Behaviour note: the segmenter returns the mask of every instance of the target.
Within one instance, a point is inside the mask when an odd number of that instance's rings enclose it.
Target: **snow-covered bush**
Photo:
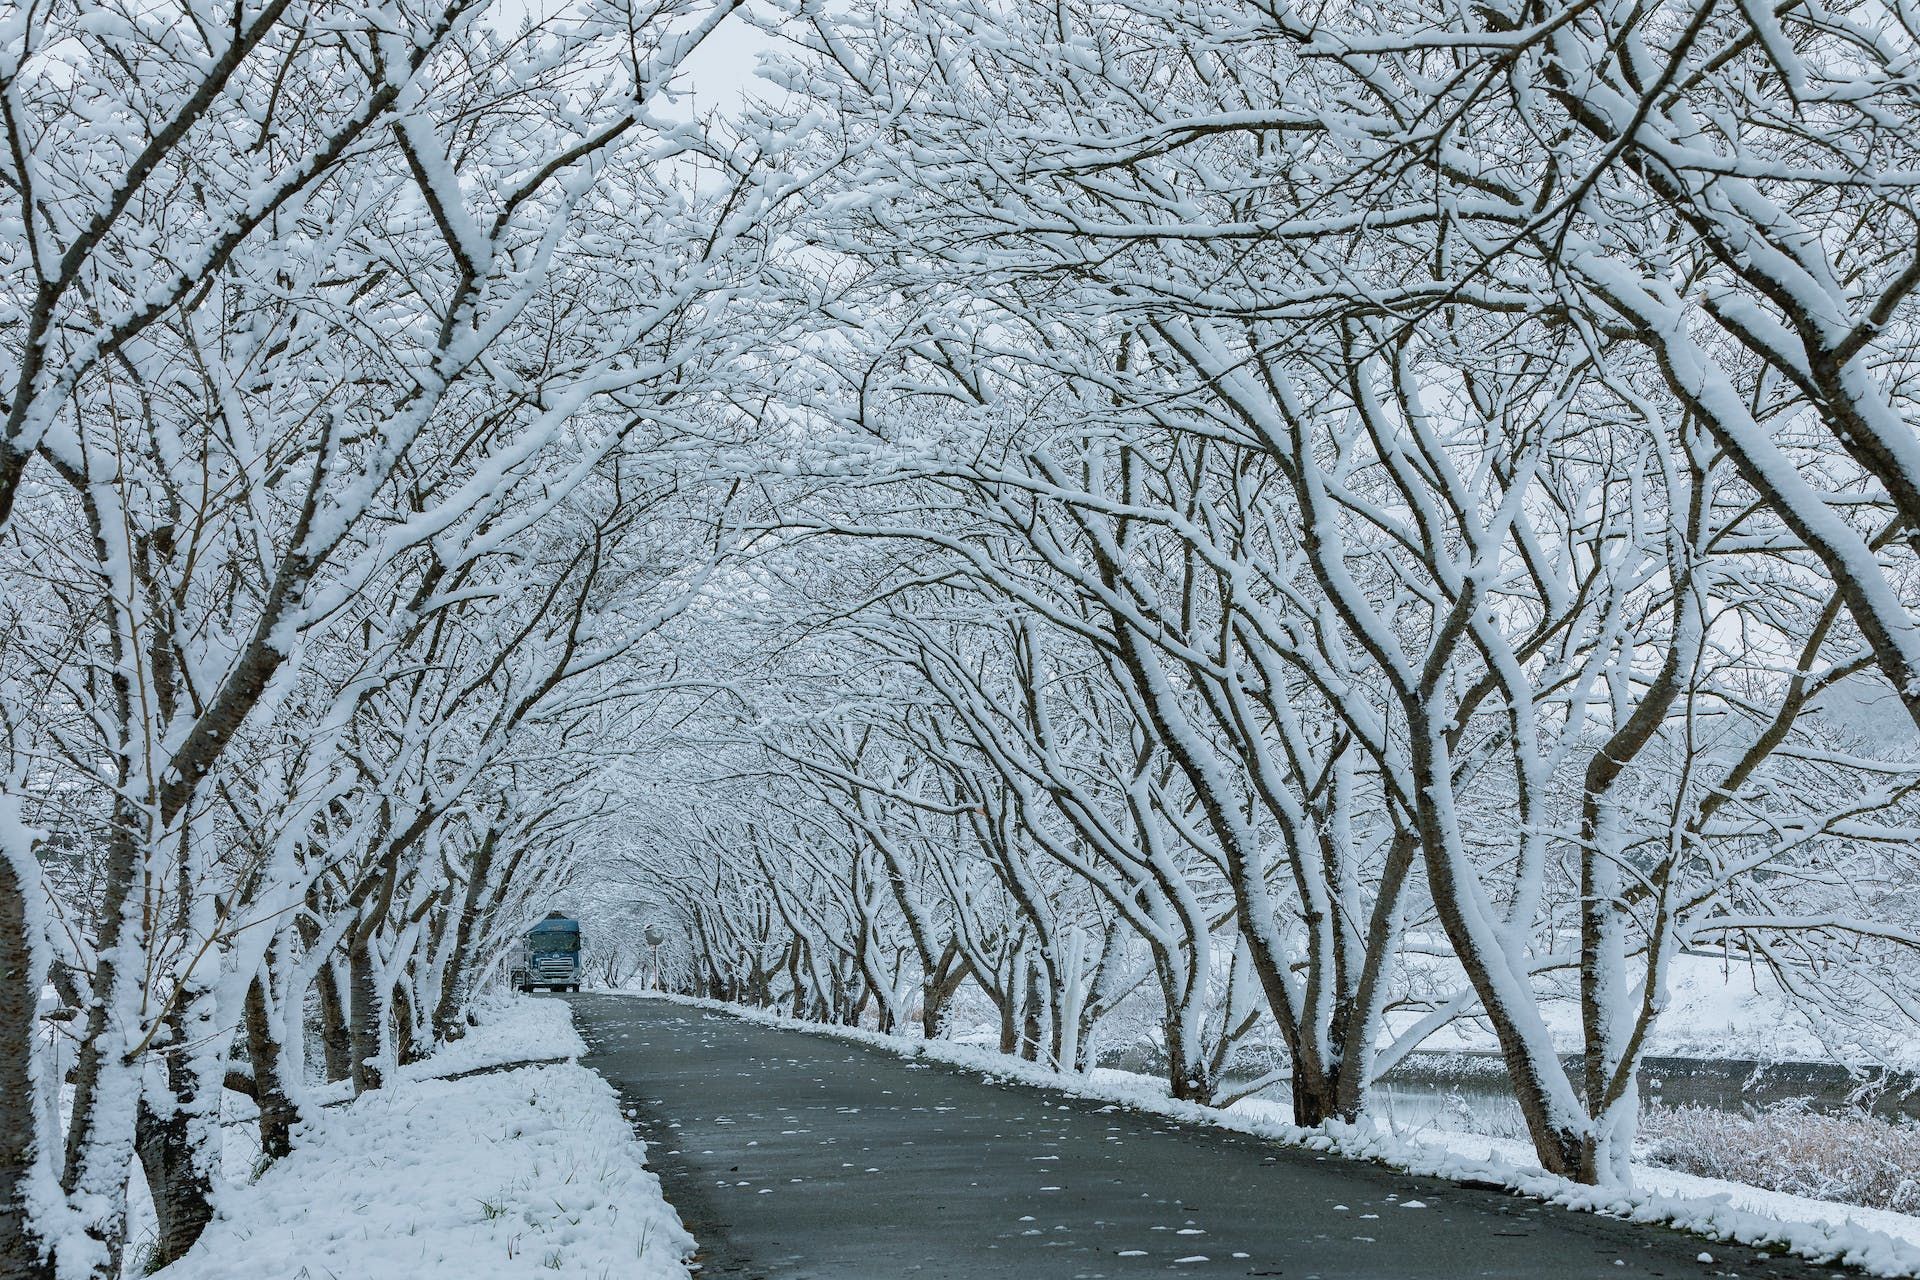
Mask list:
[[[1920,1212],[1920,1121],[1888,1119],[1862,1112],[1822,1114],[1785,1104],[1743,1115],[1698,1106],[1650,1107],[1641,1119],[1645,1159],[1654,1164],[1701,1176],[1734,1180],[1793,1194],[1906,1213]]]

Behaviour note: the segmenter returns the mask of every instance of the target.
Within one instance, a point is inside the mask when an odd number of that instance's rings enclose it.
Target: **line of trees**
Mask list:
[[[222,1094],[252,1097],[263,1157],[282,1156],[317,1084],[377,1090],[399,1065],[462,1033],[468,1004],[522,928],[579,869],[572,848],[619,800],[604,784],[606,744],[621,740],[664,661],[658,637],[743,542],[714,454],[744,430],[737,407],[771,333],[751,291],[771,216],[788,190],[752,139],[724,139],[671,111],[675,70],[736,3],[594,4],[529,24],[472,0],[382,0],[368,5],[182,3],[18,5],[0,20],[0,415],[0,1271],[11,1277],[112,1277],[178,1259],[208,1223],[223,1159]],[[155,1234],[129,1243],[129,1175],[152,1192]]]
[[[665,793],[627,856],[688,935],[689,986],[821,1018],[927,1022],[970,980],[1000,1012],[1003,1046],[1085,1068],[1093,1029],[1121,992],[1157,992],[1175,1096],[1213,1098],[1229,1044],[1257,1025],[1282,1049],[1299,1122],[1359,1119],[1378,1075],[1448,1021],[1471,1015],[1492,1030],[1543,1167],[1589,1183],[1626,1177],[1640,1064],[1682,952],[1706,950],[1761,969],[1835,1039],[1911,1040],[1916,913],[1920,439],[1913,427],[1917,103],[1905,79],[1915,37],[1894,7],[1714,3],[1307,6],[1256,0],[1045,4],[926,1],[803,23],[781,83],[827,125],[837,169],[804,221],[820,316],[795,396],[810,406],[809,474],[776,502],[788,564],[762,588],[768,628],[727,697],[708,701]],[[1576,1043],[1549,1034],[1554,998],[1578,1008]]]
[[[1003,1047],[1085,1069],[1122,1001],[1155,1004],[1177,1097],[1216,1100],[1233,1047],[1254,1035],[1277,1045],[1301,1123],[1360,1119],[1379,1075],[1455,1019],[1480,1019],[1497,1041],[1544,1167],[1592,1183],[1623,1177],[1638,1105],[1634,1080],[1683,952],[1707,950],[1766,972],[1822,1033],[1860,1053],[1912,1036],[1920,929],[1920,438],[1913,429],[1920,125],[1905,10],[1878,2],[1292,6],[1279,0],[927,0],[768,12],[767,90],[726,124],[683,116],[673,81],[739,0],[588,0],[517,27],[476,0],[87,2],[0,14],[0,1206],[0,1268],[26,1277],[117,1277],[128,1264],[128,1177],[153,1192],[156,1264],[188,1249],[211,1212],[229,1094],[251,1095],[263,1153],[283,1154],[317,1083],[365,1092],[460,1028],[514,934],[559,889],[617,860],[679,933],[645,949],[692,988],[823,1018],[938,1029],[964,991],[996,1010]],[[1579,1010],[1573,1062],[1549,1031],[1556,999]],[[601,962],[615,980],[643,953],[613,939]]]

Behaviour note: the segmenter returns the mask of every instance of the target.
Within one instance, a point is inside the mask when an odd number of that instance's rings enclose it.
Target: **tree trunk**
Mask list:
[[[414,1014],[414,1004],[407,981],[404,976],[392,991],[393,1017],[396,1047],[396,1060],[399,1065],[404,1065],[417,1061],[422,1057]]]
[[[291,1130],[300,1118],[298,1109],[286,1091],[282,1068],[283,1057],[267,993],[267,970],[263,969],[250,984],[244,1007],[244,1026],[259,1116],[258,1122],[263,1154],[270,1160],[281,1158],[291,1151]]]
[[[39,1128],[34,1083],[33,1039],[39,989],[30,930],[26,884],[17,867],[33,856],[27,848],[0,849],[0,1274],[25,1280],[51,1280],[54,1269],[29,1213],[28,1189],[41,1155],[38,1149]],[[11,816],[0,811],[0,823]]]
[[[205,1162],[199,1158],[193,1126],[194,1104],[200,1083],[177,1037],[166,1057],[164,1093],[156,1100],[143,1091],[137,1111],[135,1146],[149,1186],[156,1215],[156,1241],[149,1262],[150,1270],[165,1266],[181,1258],[197,1240],[212,1217],[212,1184]]]
[[[1334,1086],[1333,1116],[1350,1123],[1358,1121],[1368,1102],[1376,1043],[1401,927],[1401,898],[1418,846],[1413,832],[1397,830],[1389,849],[1365,943],[1363,966],[1353,1004],[1344,1028]]]
[[[1029,956],[1024,964],[1025,980],[1021,1026],[1020,1056],[1026,1061],[1037,1061],[1040,1055],[1042,1031],[1042,993],[1039,967]]]
[[[462,1016],[467,996],[467,964],[474,935],[483,910],[483,896],[490,874],[499,833],[490,828],[477,849],[455,925],[453,948],[443,975],[440,998],[433,1014],[433,1033],[437,1041],[459,1039],[465,1032]]]
[[[1197,1043],[1187,1004],[1193,997],[1192,992],[1180,983],[1176,968],[1179,962],[1177,957],[1162,955],[1156,957],[1156,967],[1160,972],[1165,1008],[1163,1027],[1168,1058],[1167,1068],[1171,1096],[1176,1100],[1211,1104],[1215,1091],[1215,1082]]]
[[[934,970],[925,974],[923,988],[922,1026],[924,1037],[929,1040],[938,1038],[948,1005],[967,975],[966,965],[960,961],[958,945],[950,938]]]
[[[352,1073],[352,1049],[345,1002],[342,996],[336,965],[330,960],[321,966],[317,979],[321,1045],[323,1050],[325,1076],[329,1083],[349,1079]]]
[[[1510,963],[1459,842],[1451,802],[1453,780],[1444,736],[1418,705],[1408,705],[1414,781],[1425,801],[1416,814],[1423,861],[1437,917],[1497,1036],[1513,1090],[1543,1169],[1568,1179],[1578,1177],[1582,1156],[1584,1115],[1542,1019]],[[1510,992],[1517,997],[1511,1008],[1507,1000]]]
[[[137,1106],[128,1105],[139,1093],[139,1069],[125,1058],[126,1034],[118,1020],[123,1010],[138,1008],[145,949],[144,919],[135,902],[134,887],[140,868],[136,833],[143,822],[140,814],[124,801],[115,805],[114,824],[108,839],[103,893],[95,914],[97,955],[89,991],[89,1007],[73,1070],[74,1087],[61,1187],[87,1208],[82,1229],[96,1247],[100,1261],[89,1274],[101,1278],[119,1275],[125,1242],[126,1180],[134,1141]],[[123,786],[128,775],[123,761],[121,774]]]
[[[792,984],[792,1017],[804,1020],[808,1015],[808,1000],[802,977],[802,960],[807,944],[803,938],[796,938],[796,944],[789,953],[789,977]],[[657,947],[655,953],[655,978],[657,984],[658,976]]]
[[[357,928],[349,937],[349,1031],[351,1047],[351,1077],[355,1095],[382,1087],[384,1080],[383,1026],[386,1010],[378,986],[370,941]]]

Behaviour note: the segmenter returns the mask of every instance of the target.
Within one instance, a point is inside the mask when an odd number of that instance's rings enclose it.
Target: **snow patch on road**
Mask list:
[[[337,1108],[313,1108],[296,1134],[296,1149],[253,1182],[225,1189],[215,1221],[187,1257],[157,1274],[167,1280],[250,1280],[289,1275],[354,1277],[358,1280],[428,1276],[592,1280],[686,1280],[694,1242],[666,1202],[610,1086],[588,1069],[566,1062],[447,1080],[408,1078]],[[563,1002],[512,1000],[489,1003],[472,1035],[432,1059],[436,1075],[582,1049]]]
[[[1849,1207],[1635,1164],[1633,1188],[1591,1188],[1541,1171],[1526,1145],[1464,1134],[1426,1133],[1417,1141],[1397,1137],[1371,1124],[1349,1125],[1333,1122],[1312,1130],[1291,1124],[1277,1105],[1247,1099],[1226,1110],[1171,1099],[1162,1080],[1133,1073],[1099,1068],[1087,1076],[1058,1072],[987,1048],[804,1022],[778,1013],[703,999],[649,992],[629,994],[728,1014],[763,1024],[837,1038],[981,1072],[990,1079],[1010,1080],[1198,1124],[1206,1124],[1352,1158],[1379,1161],[1410,1172],[1460,1181],[1495,1184],[1551,1203],[1649,1224],[1670,1225],[1714,1239],[1789,1252],[1817,1261],[1838,1261],[1879,1276],[1920,1276],[1920,1217]]]

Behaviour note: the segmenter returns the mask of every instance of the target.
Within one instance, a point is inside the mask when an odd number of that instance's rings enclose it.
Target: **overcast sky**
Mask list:
[[[753,84],[758,55],[774,44],[758,28],[751,26],[735,13],[691,57],[683,68],[682,83],[693,91],[696,107],[701,110],[718,107],[724,110],[733,108]]]
[[[693,100],[686,104],[691,111],[705,111],[712,108],[733,109],[754,82],[758,54],[774,45],[759,29],[745,21],[742,13],[735,13],[684,63],[677,86]],[[549,15],[563,10],[574,0],[496,0],[491,19],[503,31],[513,31],[525,19],[535,14]]]

